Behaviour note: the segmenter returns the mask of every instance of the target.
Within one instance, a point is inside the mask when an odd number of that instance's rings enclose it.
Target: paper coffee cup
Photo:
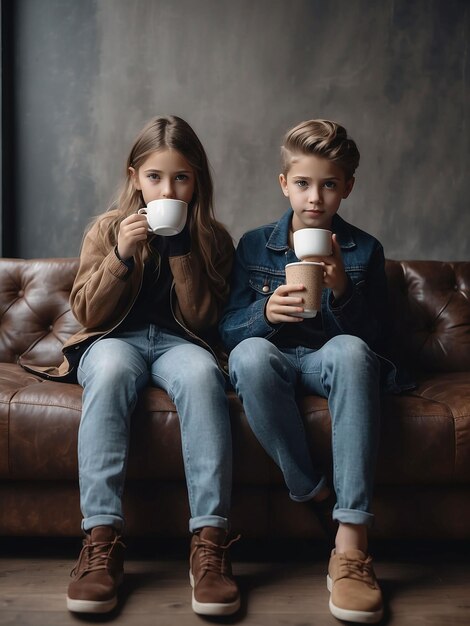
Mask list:
[[[181,232],[186,224],[187,214],[187,203],[181,200],[164,198],[149,202],[146,207],[139,209],[137,213],[146,215],[148,224],[148,230],[156,234],[166,236],[172,236]]]
[[[301,260],[309,260],[310,257],[328,256],[332,254],[332,233],[330,230],[315,228],[307,228],[298,230],[293,233],[294,250],[297,257]]]
[[[316,316],[318,310],[321,310],[321,305],[323,282],[323,265],[320,263],[303,261],[287,264],[285,268],[286,274],[286,284],[303,284],[305,288],[301,293],[304,303],[304,308],[303,312],[294,314],[295,317],[312,318]]]

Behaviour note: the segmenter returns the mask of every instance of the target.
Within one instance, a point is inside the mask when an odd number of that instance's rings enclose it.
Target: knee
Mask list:
[[[224,388],[225,382],[224,377],[215,359],[209,352],[202,348],[196,347],[190,347],[188,350],[186,346],[179,351],[178,366],[172,373],[173,387],[176,393],[181,390],[196,391],[203,389],[206,391],[220,387]]]
[[[358,371],[366,368],[374,370],[378,368],[379,363],[376,355],[363,340],[358,337],[350,335],[338,335],[327,342],[324,347],[324,357],[327,363],[334,365],[336,367],[344,367],[351,371]]]
[[[108,388],[116,389],[125,387],[141,377],[144,372],[139,368],[135,370],[130,364],[119,359],[115,359],[109,358],[105,359],[101,358],[92,364],[92,367],[88,367],[82,370],[82,374],[80,378],[84,387],[92,385],[101,389]]]
[[[261,386],[265,380],[276,368],[275,363],[277,359],[278,350],[273,344],[264,338],[254,337],[245,340],[238,344],[230,354],[229,361],[229,369],[231,381],[235,388],[248,382],[251,386]]]
[[[231,352],[229,358],[229,370],[238,373],[255,371],[259,368],[260,362],[269,354],[271,343],[264,338],[254,337],[241,341]]]

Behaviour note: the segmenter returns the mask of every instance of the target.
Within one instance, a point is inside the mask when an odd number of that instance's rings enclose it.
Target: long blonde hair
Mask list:
[[[124,180],[116,201],[110,207],[114,215],[107,224],[108,234],[116,244],[120,222],[143,206],[143,199],[140,191],[136,190],[129,172],[130,166],[137,171],[151,153],[166,149],[173,149],[179,152],[188,162],[195,172],[195,189],[193,198],[190,204],[189,219],[192,252],[199,255],[207,274],[211,291],[219,298],[223,299],[228,288],[225,280],[217,271],[214,265],[215,256],[220,253],[219,246],[223,246],[229,236],[225,228],[214,218],[213,203],[213,184],[208,161],[205,151],[198,137],[189,124],[178,116],[157,116],[147,123],[138,135],[132,147],[127,160]]]

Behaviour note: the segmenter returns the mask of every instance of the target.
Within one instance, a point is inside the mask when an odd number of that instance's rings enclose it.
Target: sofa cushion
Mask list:
[[[467,375],[463,373],[446,374],[445,380],[431,376],[410,395],[384,397],[380,451],[377,473],[377,484],[447,484],[457,481],[467,484],[470,474],[468,449],[469,413],[463,396]],[[8,466],[2,466],[2,476],[22,480],[77,480],[77,440],[81,409],[81,386],[42,380],[23,372],[18,365],[7,364],[0,367],[0,425],[5,435],[0,438],[4,451],[3,459],[9,458]],[[130,480],[157,478],[164,481],[184,480],[179,421],[174,405],[161,389],[149,388],[144,391],[132,419],[130,454],[128,474]],[[284,485],[281,473],[258,443],[249,427],[240,402],[231,391],[229,395],[234,447],[234,483],[246,485]],[[305,424],[313,459],[331,473],[331,424],[326,399],[309,395],[301,401]]]
[[[9,476],[10,461],[9,452],[10,407],[10,402],[21,389],[30,385],[35,385],[41,380],[37,377],[24,371],[19,365],[11,363],[0,363],[0,478]]]
[[[452,408],[445,399],[422,397],[423,387],[419,386],[412,394],[396,396],[384,396],[382,403],[381,430],[376,479],[376,484],[413,484],[417,485],[436,484],[447,484],[455,481],[457,471],[455,465],[457,420],[453,413]],[[331,425],[326,400],[308,395],[303,401],[303,411],[312,457],[324,467],[331,468]],[[461,388],[461,380],[453,381],[449,379],[454,376],[461,378],[464,374],[451,374],[448,380],[450,397],[452,391]],[[464,466],[468,463],[468,457],[459,470],[460,480],[468,483],[470,474],[465,472]],[[468,445],[462,444],[460,449],[462,457],[468,456]]]

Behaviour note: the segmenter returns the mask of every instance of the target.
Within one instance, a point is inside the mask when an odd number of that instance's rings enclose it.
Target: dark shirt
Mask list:
[[[313,349],[317,349],[324,345],[327,340],[323,327],[321,313],[317,311],[317,315],[313,318],[307,318],[298,323],[287,323],[283,324],[278,333],[272,337],[271,341],[279,348],[295,348],[299,345]]]
[[[151,253],[145,263],[141,290],[130,312],[118,329],[135,329],[154,324],[160,328],[184,335],[185,333],[172,314],[170,302],[170,294],[173,278],[169,264],[168,249],[168,238],[156,235],[151,242]]]

